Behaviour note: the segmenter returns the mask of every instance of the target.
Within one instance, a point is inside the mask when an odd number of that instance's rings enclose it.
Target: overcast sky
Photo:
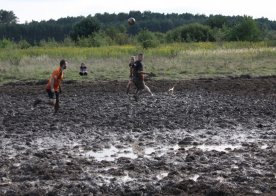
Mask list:
[[[276,20],[276,0],[139,0],[135,1],[125,0],[0,0],[0,9],[11,11],[13,11],[18,18],[20,23],[29,22],[33,20],[37,21],[53,19],[70,16],[86,16],[90,14],[93,16],[96,13],[118,13],[122,12],[127,13],[131,10],[140,11],[147,11],[163,13],[181,13],[204,14],[208,16],[211,14],[219,14],[231,16],[236,15],[247,15],[256,18],[264,17],[272,20]]]

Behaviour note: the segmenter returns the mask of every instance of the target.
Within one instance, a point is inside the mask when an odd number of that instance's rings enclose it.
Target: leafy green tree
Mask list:
[[[206,24],[212,28],[212,29],[215,28],[223,28],[223,26],[227,25],[225,26],[229,25],[228,21],[226,16],[218,15],[210,15],[206,22]]]
[[[80,37],[81,38],[84,37],[88,37],[94,33],[98,32],[100,29],[100,23],[94,18],[90,16],[77,23],[73,28],[73,31],[71,35],[71,37],[74,41],[78,41]]]
[[[175,29],[167,33],[167,41],[170,42],[190,42],[195,41],[193,42],[206,41],[215,41],[214,37],[210,28],[211,27],[204,25],[195,23],[193,24],[185,25],[181,27]]]
[[[141,12],[139,11],[130,11],[128,15],[128,19],[129,17],[133,17],[138,21],[142,20],[143,16]]]
[[[126,28],[123,26],[118,26],[117,28],[115,27],[109,27],[105,29],[104,30],[105,34],[110,37],[110,38],[114,44],[118,44],[120,45],[127,44],[128,42],[128,35],[126,33]]]
[[[198,24],[192,24],[188,25],[181,30],[181,40],[184,41],[189,42],[193,41],[197,42],[202,41],[214,41],[214,38],[209,27],[204,25]]]
[[[165,35],[166,36],[164,33],[156,32],[154,32],[154,34],[156,38],[159,42],[163,44],[164,43],[166,43]]]
[[[0,24],[9,24],[16,23],[18,19],[14,13],[12,12],[14,11],[6,11],[1,9],[0,12]]]
[[[231,27],[224,25],[223,24],[222,28],[216,28],[212,29],[212,34],[214,37],[215,41],[221,42],[222,41],[226,41],[227,39],[227,37],[230,31],[231,31]]]
[[[272,30],[270,31],[268,31],[265,38],[268,40],[274,40],[275,42],[276,38],[276,31]]]
[[[166,42],[170,43],[175,42],[180,42],[181,38],[180,37],[179,28],[174,28],[176,29],[173,29],[167,32],[166,35],[165,40],[166,38]]]
[[[111,45],[112,41],[110,38],[103,33],[101,32],[97,32],[99,33],[95,33],[94,36],[91,36],[91,46],[95,47],[106,46]]]
[[[140,44],[141,44],[144,49],[155,47],[157,47],[159,44],[159,42],[154,34],[155,33],[153,33],[149,31],[144,29],[145,30],[140,31],[138,35],[137,34],[137,39]]]
[[[260,38],[261,32],[257,24],[252,18],[253,17],[245,16],[244,15],[243,19],[232,28],[228,36],[228,39],[231,41],[258,41]]]

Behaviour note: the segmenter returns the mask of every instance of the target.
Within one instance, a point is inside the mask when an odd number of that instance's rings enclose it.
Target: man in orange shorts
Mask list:
[[[62,80],[63,80],[64,75],[63,71],[67,68],[67,63],[64,59],[60,61],[60,66],[53,71],[51,76],[49,80],[48,81],[46,88],[47,94],[48,92],[49,101],[43,103],[54,106],[55,110],[55,112],[57,112],[59,108],[59,94],[61,93],[61,89],[60,85]],[[38,99],[34,102],[33,106],[35,107],[39,104],[44,102],[43,101],[43,100]]]

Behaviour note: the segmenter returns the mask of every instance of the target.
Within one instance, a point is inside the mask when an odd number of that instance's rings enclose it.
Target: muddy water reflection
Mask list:
[[[96,152],[92,150],[84,152],[82,148],[80,150],[81,155],[88,157],[93,157],[98,161],[114,161],[119,158],[123,157],[133,159],[140,157],[150,158],[155,157],[160,157],[169,153],[173,153],[176,154],[176,152],[182,147],[177,144],[177,145],[170,146],[170,145],[165,146],[145,147],[139,147],[139,151],[136,146],[135,148],[134,146],[130,147],[118,148],[114,146],[112,146],[109,148],[105,148],[101,150]],[[203,151],[212,151],[212,150],[221,152],[221,151],[225,152],[229,152],[230,151],[242,147],[239,145],[232,145],[228,144],[218,145],[206,145],[202,144],[204,145],[198,145],[196,146],[190,145],[183,147],[186,151],[197,148],[197,149],[201,149]]]

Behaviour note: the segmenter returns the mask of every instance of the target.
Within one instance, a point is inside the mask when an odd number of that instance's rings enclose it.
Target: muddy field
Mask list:
[[[44,91],[44,82],[12,84],[0,86],[0,195],[260,195],[276,195],[276,77],[256,78],[244,77],[240,78],[209,79],[182,81],[176,83],[172,81],[147,81],[155,96],[151,97],[145,93],[137,102],[125,94],[126,82],[111,81],[86,83],[65,81],[63,85],[63,94],[61,94],[61,109],[56,115],[49,106],[41,105],[32,109],[33,101],[38,97],[47,100],[47,95]],[[167,92],[175,84],[175,90],[173,94]]]

